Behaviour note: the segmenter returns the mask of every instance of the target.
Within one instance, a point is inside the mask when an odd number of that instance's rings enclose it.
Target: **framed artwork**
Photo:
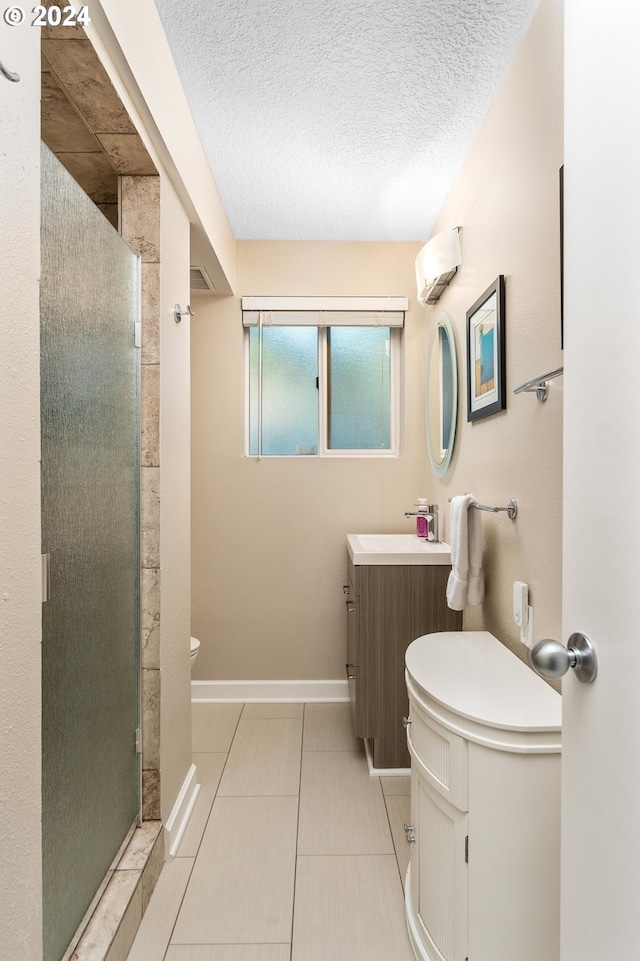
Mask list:
[[[468,399],[467,420],[474,421],[506,409],[506,376],[504,275],[500,275],[466,313],[467,329],[467,369]]]

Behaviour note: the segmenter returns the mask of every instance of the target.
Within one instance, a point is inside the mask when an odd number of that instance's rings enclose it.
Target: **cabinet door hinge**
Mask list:
[[[465,863],[469,863],[469,837],[468,834],[465,838]]]
[[[135,751],[136,755],[140,755],[142,750],[142,739],[141,741],[142,736],[141,727],[137,727],[135,731]]]

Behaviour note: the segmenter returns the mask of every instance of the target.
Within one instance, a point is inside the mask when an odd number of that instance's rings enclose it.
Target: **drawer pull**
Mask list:
[[[415,834],[409,833],[407,833],[406,838],[407,843],[410,844],[415,843],[416,839],[416,838]]]
[[[415,825],[407,824],[405,822],[404,827],[405,834],[407,834],[410,832],[414,831],[415,827]]]
[[[412,721],[411,717],[404,717],[402,718],[402,722],[404,729],[408,728]]]

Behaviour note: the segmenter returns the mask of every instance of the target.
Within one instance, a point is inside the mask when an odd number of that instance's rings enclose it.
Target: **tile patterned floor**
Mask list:
[[[349,704],[261,704],[235,705],[193,704],[193,749],[201,790],[175,859],[165,864],[127,961],[390,961],[412,961],[413,956],[406,933],[402,887],[409,856],[402,825],[410,819],[410,785],[407,777],[370,777],[361,742],[353,736]]]

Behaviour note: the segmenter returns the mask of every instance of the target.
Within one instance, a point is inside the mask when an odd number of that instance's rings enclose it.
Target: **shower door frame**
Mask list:
[[[44,946],[46,961],[58,961],[69,944],[76,942],[135,826],[141,823],[142,774],[141,739],[140,426],[140,258],[111,228],[63,166],[43,144],[43,163],[49,188],[43,189],[42,354],[42,504],[43,551],[52,552],[53,590],[43,581],[43,846]],[[116,294],[117,275],[110,279],[103,266],[109,263],[123,271],[124,295]],[[49,570],[49,553],[43,555],[43,572]],[[110,309],[111,302],[120,302],[115,314]],[[87,695],[84,682],[95,685]],[[91,277],[102,277],[94,287]]]

